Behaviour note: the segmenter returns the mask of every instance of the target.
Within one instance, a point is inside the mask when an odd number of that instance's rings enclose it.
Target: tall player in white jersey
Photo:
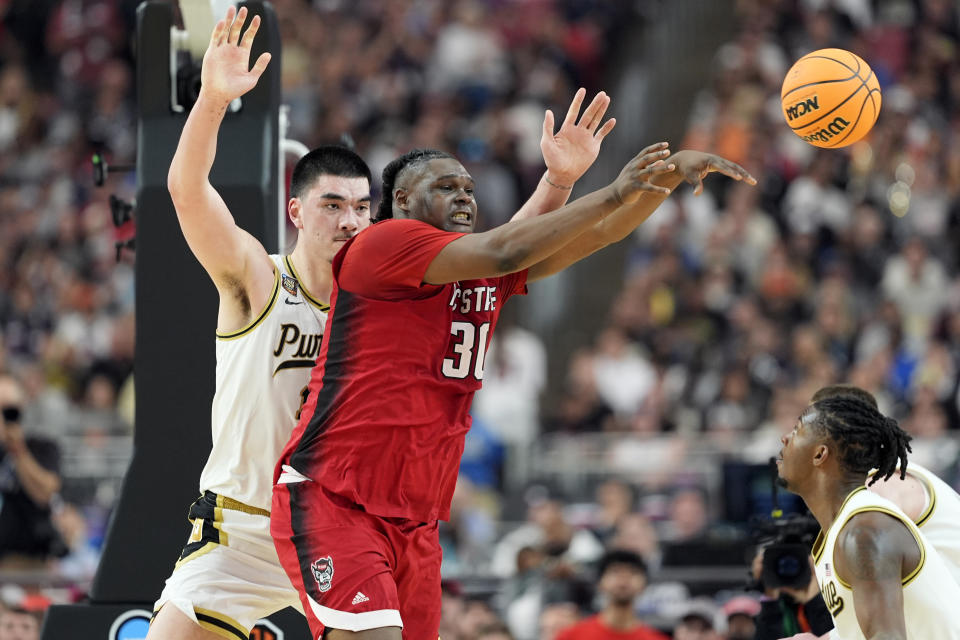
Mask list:
[[[839,636],[847,640],[917,640],[929,638],[960,640],[960,624],[953,614],[960,597],[960,590],[939,554],[904,511],[888,500],[865,489],[866,475],[874,468],[878,478],[889,478],[897,468],[906,469],[910,438],[894,420],[884,417],[868,402],[846,395],[826,398],[811,405],[800,418],[793,431],[782,438],[783,446],[778,463],[780,478],[789,490],[801,496],[823,530],[813,549],[818,582]]]
[[[248,12],[231,8],[214,29],[203,63],[201,93],[187,120],[169,172],[168,185],[187,244],[213,280],[219,294],[216,382],[212,411],[213,448],[200,479],[201,496],[190,509],[192,532],[156,605],[148,640],[221,640],[225,637],[246,640],[257,620],[288,606],[301,610],[299,597],[280,565],[268,527],[274,465],[295,424],[312,367],[322,339],[332,282],[331,261],[344,242],[369,224],[370,171],[359,156],[341,147],[322,147],[303,157],[294,170],[287,212],[299,232],[296,247],[289,256],[269,255],[257,240],[235,225],[232,215],[207,178],[215,157],[217,133],[229,103],[254,87],[271,58],[265,52],[250,69],[249,54],[260,20],[254,16],[242,40],[239,36]],[[531,217],[563,206],[573,183],[591,166],[615,120],[599,126],[610,100],[601,91],[580,115],[585,91],[578,90],[559,132],[554,133],[552,113],[546,112],[541,146],[547,169],[537,188],[515,217]]]

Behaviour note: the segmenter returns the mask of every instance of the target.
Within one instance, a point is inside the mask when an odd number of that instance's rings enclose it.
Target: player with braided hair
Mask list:
[[[921,530],[943,559],[956,581],[960,583],[960,494],[930,470],[911,460],[905,474],[895,472],[890,478],[879,478],[879,473],[870,472],[867,483],[869,489],[895,503]],[[813,403],[826,398],[845,396],[857,398],[877,408],[877,401],[871,393],[859,387],[848,384],[838,384],[820,388],[811,399]]]
[[[906,473],[907,453],[911,451],[909,443],[911,436],[901,429],[896,421],[883,415],[873,406],[855,397],[841,395],[823,399],[813,405],[821,410],[815,423],[837,444],[841,463],[844,468],[855,474],[866,474],[872,469],[879,470],[867,484],[873,484],[879,477],[890,478],[898,468],[898,462],[901,469],[901,477]]]
[[[389,162],[382,172],[382,192],[387,195],[394,191],[397,176],[402,171],[410,167],[435,159],[447,158],[454,159],[449,153],[434,149],[415,149]],[[375,218],[376,222],[394,218],[393,205],[393,199],[388,197],[382,197]]]
[[[889,478],[871,483],[878,474],[871,472],[867,478],[868,489],[896,504],[921,530],[929,542],[940,555],[954,579],[960,584],[960,538],[957,534],[960,529],[960,495],[934,473],[914,461],[910,461],[905,477],[896,472]],[[859,387],[849,384],[836,384],[819,389],[811,399],[812,404],[831,397],[854,397],[877,409],[878,404],[873,394]],[[797,634],[790,640],[840,639],[835,629],[822,636],[806,633]],[[814,597],[822,601],[822,597],[818,594]]]
[[[346,243],[333,262],[335,288],[328,331],[309,388],[309,398],[277,468],[270,527],[284,568],[298,590],[314,635],[332,640],[436,639],[440,621],[440,562],[438,521],[448,519],[473,396],[482,383],[486,351],[504,303],[512,296],[525,293],[527,283],[551,275],[633,232],[684,179],[702,189],[702,178],[715,171],[753,185],[757,181],[740,166],[711,154],[683,150],[671,156],[665,142],[648,147],[630,161],[613,183],[545,216],[516,219],[489,231],[472,233],[477,217],[473,178],[457,160],[442,151],[414,150],[386,167],[380,221]],[[541,182],[566,194],[570,186],[545,173]],[[545,117],[545,136],[553,124]],[[592,132],[600,119],[590,118]]]
[[[877,478],[890,478],[899,468],[905,474],[910,436],[866,399],[850,393],[821,398],[804,411],[792,432],[782,438],[783,445],[778,463],[780,479],[788,489],[800,495],[822,528],[812,551],[821,593],[834,621],[837,634],[843,639],[898,640],[929,638],[960,640],[960,627],[952,613],[960,597],[960,588],[937,551],[904,512],[890,501],[866,489],[867,475],[875,468]]]

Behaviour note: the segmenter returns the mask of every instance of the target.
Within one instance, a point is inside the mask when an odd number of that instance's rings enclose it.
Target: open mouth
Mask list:
[[[461,224],[468,225],[472,222],[473,216],[470,212],[458,211],[451,216],[451,221],[457,224]]]

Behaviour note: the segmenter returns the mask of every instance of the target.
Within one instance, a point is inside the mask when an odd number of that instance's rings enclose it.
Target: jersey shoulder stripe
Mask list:
[[[278,297],[280,278],[279,270],[274,265],[274,286],[270,297],[266,305],[259,315],[250,323],[238,331],[227,333],[223,333],[217,332],[216,335],[219,340],[230,340],[238,338],[250,332],[258,326],[267,316],[273,308]]]
[[[835,521],[829,530],[825,532],[822,529],[818,534],[812,549],[812,554],[816,564],[820,561],[824,551],[826,542],[830,532],[837,524]],[[850,492],[841,505],[837,513],[841,513],[851,499],[862,491],[866,491],[866,487],[862,486]]]
[[[918,530],[912,521],[892,510],[881,506],[867,506],[852,510],[844,520],[838,531],[842,531],[843,527],[856,515],[867,512],[878,512],[886,514],[898,520],[910,531],[916,542],[920,552],[920,559],[915,569],[906,576],[901,579],[902,586],[906,586],[915,579],[922,569],[926,560],[926,552],[925,545],[919,534]],[[836,576],[837,581],[846,588],[852,590],[852,586],[841,577],[837,571]],[[838,545],[834,544],[834,555]],[[834,567],[838,566],[834,557]]]
[[[304,297],[313,305],[323,312],[328,312],[330,308],[328,304],[320,301],[313,296],[306,288],[302,279],[298,274],[289,255],[283,257],[283,259],[286,267],[290,273],[296,280]]]

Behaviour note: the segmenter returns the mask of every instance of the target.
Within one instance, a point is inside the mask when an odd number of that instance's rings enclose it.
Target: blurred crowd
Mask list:
[[[570,625],[648,625],[638,638],[657,638],[655,628],[685,640],[752,639],[762,585],[743,595],[752,552],[743,518],[761,511],[755,504],[736,511],[724,498],[749,488],[748,466],[766,463],[817,387],[846,380],[866,389],[915,436],[914,456],[955,486],[960,485],[960,263],[960,50],[960,12],[951,0],[736,0],[734,37],[714,53],[708,81],[689,107],[689,123],[679,147],[711,151],[744,165],[760,180],[757,188],[712,178],[701,197],[681,188],[634,234],[621,289],[606,312],[607,326],[566,363],[551,360],[541,338],[507,315],[489,354],[449,525],[443,529],[447,582],[444,592],[444,640],[566,640]],[[114,226],[109,195],[132,199],[133,175],[114,171],[103,188],[94,188],[89,156],[100,151],[114,166],[134,162],[136,140],[132,58],[135,0],[10,0],[0,3],[0,366],[20,380],[4,399],[4,455],[27,451],[55,476],[59,487],[41,507],[56,533],[39,566],[80,585],[89,582],[116,486],[92,473],[127,443],[132,429],[134,254],[116,245],[129,237],[129,226]],[[639,32],[647,4],[600,0],[275,0],[283,42],[282,81],[293,137],[311,146],[350,136],[376,174],[392,157],[417,145],[455,152],[479,183],[484,225],[494,226],[510,218],[543,173],[538,143],[544,107],[561,113],[577,86],[609,90],[624,34]],[[817,150],[788,131],[780,110],[780,82],[794,59],[824,46],[849,49],[869,62],[884,89],[882,115],[868,138],[842,150]],[[0,640],[8,619],[29,626],[36,594],[12,588],[0,592],[10,609],[0,614]],[[734,580],[688,580],[677,569],[699,563],[743,567]],[[567,366],[561,389],[547,389],[548,370]],[[611,637],[584,626],[576,637]],[[52,599],[78,597],[68,586]]]

